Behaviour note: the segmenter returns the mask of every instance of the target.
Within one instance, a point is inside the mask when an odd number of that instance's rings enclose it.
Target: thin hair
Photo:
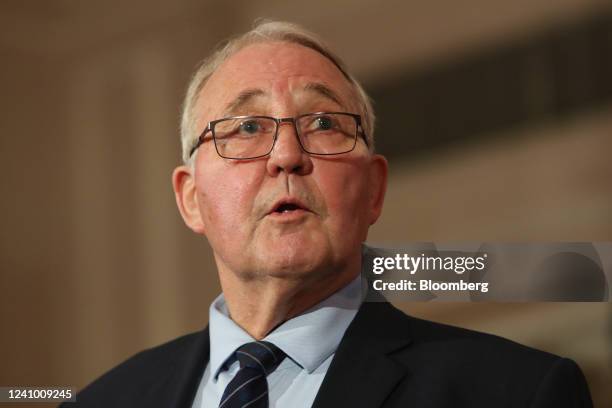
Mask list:
[[[327,58],[337,67],[352,86],[357,100],[363,121],[362,125],[368,141],[370,151],[374,150],[374,127],[375,117],[371,100],[359,82],[349,73],[341,59],[315,34],[293,23],[277,21],[257,20],[252,30],[231,39],[223,43],[207,58],[200,63],[189,83],[183,105],[181,120],[181,133],[182,157],[185,164],[190,163],[190,151],[199,136],[197,124],[195,108],[200,98],[206,98],[200,93],[210,77],[223,62],[242,49],[252,44],[266,42],[285,42],[297,44],[314,50]]]

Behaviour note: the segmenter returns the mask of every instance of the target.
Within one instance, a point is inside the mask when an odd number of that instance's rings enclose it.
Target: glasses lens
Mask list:
[[[243,159],[259,157],[268,154],[272,148],[276,129],[276,122],[270,118],[251,117],[246,118],[231,118],[220,121],[216,123],[213,129],[213,133],[216,147],[219,155],[226,158]]]
[[[300,117],[297,122],[299,134],[302,145],[307,152],[315,154],[337,154],[351,151],[355,147],[357,132],[357,123],[356,118],[348,114],[334,113],[325,113],[321,114],[311,114]]]

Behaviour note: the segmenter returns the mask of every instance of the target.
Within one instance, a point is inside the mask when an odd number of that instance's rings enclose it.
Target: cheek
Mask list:
[[[334,228],[336,234],[356,233],[360,232],[369,225],[367,218],[367,204],[368,200],[367,181],[367,175],[362,171],[363,166],[355,166],[347,165],[342,167],[342,171],[322,173],[320,179],[321,192],[325,198],[326,204],[328,210],[330,227]]]
[[[218,166],[210,166],[204,171],[198,173],[197,182],[200,211],[203,217],[209,239],[215,239],[215,234],[239,234],[248,225],[245,221],[250,216],[256,191],[257,180],[255,178],[257,172],[233,165],[225,163]]]

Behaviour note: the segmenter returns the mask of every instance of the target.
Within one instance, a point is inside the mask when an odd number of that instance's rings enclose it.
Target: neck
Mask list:
[[[352,265],[341,272],[318,274],[312,278],[298,279],[291,279],[267,276],[249,280],[241,279],[237,274],[219,269],[219,274],[223,292],[232,320],[247,332],[255,339],[260,340],[281,323],[296,316],[320,302],[345,286],[359,274],[359,266]]]

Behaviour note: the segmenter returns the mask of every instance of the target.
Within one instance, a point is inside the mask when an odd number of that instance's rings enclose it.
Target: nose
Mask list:
[[[275,144],[267,162],[267,170],[270,175],[276,176],[282,172],[289,174],[305,175],[311,172],[313,164],[310,155],[302,149],[299,141],[294,123],[290,122],[280,122],[277,137]]]

